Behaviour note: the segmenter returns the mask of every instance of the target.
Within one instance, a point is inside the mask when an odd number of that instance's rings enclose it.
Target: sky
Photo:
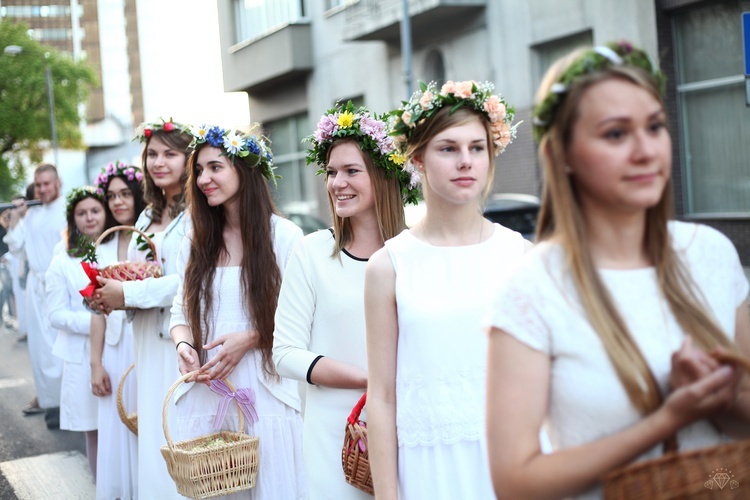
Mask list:
[[[225,127],[243,127],[249,124],[248,100],[245,93],[224,93],[218,23],[217,2],[213,0],[137,0],[145,119],[152,122],[160,117],[170,118],[183,123],[205,123],[221,125]]]

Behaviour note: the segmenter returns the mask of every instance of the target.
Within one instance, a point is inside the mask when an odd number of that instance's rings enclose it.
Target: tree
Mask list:
[[[55,116],[60,147],[74,149],[83,147],[80,123],[83,118],[80,113],[81,105],[87,101],[89,90],[97,82],[94,73],[85,62],[75,62],[69,57],[30,38],[28,25],[5,19],[0,22],[0,49],[14,45],[21,47],[21,53],[14,56],[0,52],[0,200],[6,200],[22,186],[27,162],[37,163],[41,161],[42,153],[51,142],[51,131],[45,69],[50,68],[55,106]]]

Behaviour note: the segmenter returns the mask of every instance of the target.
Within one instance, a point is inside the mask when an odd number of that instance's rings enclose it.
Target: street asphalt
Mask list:
[[[46,429],[43,414],[24,416],[20,410],[36,395],[26,342],[17,342],[18,336],[12,323],[8,324],[0,319],[0,373],[0,500],[18,500],[50,498],[76,498],[85,499],[93,497],[93,487],[85,456],[85,441],[82,433]]]

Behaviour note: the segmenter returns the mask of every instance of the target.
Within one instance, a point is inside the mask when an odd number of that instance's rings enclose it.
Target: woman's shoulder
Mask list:
[[[727,254],[736,254],[736,250],[733,244],[729,238],[718,230],[712,227],[702,224],[678,221],[670,221],[668,227],[672,240],[672,244],[676,251],[684,253],[688,255],[699,255],[703,257],[714,257],[718,258]]]

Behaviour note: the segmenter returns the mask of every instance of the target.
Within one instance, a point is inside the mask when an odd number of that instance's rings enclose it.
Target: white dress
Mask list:
[[[559,450],[594,441],[632,426],[642,418],[630,401],[596,333],[589,324],[578,298],[578,294],[564,264],[564,255],[560,246],[542,242],[517,271],[501,288],[491,315],[490,323],[551,358],[551,375],[548,422],[553,449]],[[598,270],[631,334],[642,352],[663,392],[667,393],[672,353],[680,348],[685,336],[660,292],[654,267],[631,270]],[[748,285],[735,249],[724,235],[706,226],[675,222],[669,225],[675,248],[683,260],[715,320],[729,338],[734,338],[736,309],[748,295]],[[718,444],[724,439],[706,419],[682,429],[677,436],[682,451]],[[661,456],[662,449],[660,444],[637,459],[642,460]],[[595,499],[601,497],[601,489],[594,488],[576,498]]]
[[[138,438],[121,422],[116,405],[116,397],[118,385],[125,370],[134,362],[132,324],[125,311],[117,310],[106,316],[106,327],[102,358],[102,364],[110,378],[112,394],[98,398],[98,444],[96,494],[96,500],[111,500],[115,499],[128,500],[137,498],[137,490]],[[134,369],[128,376],[123,392],[123,402],[128,413],[137,412],[136,393],[136,374]],[[110,263],[117,261],[118,242],[120,235],[119,231],[113,239],[100,245],[98,249],[98,259],[101,264],[107,258]]]
[[[154,234],[153,240],[156,246],[156,255],[163,268],[163,277],[123,283],[125,306],[137,308],[133,314],[133,347],[136,366],[138,426],[138,497],[144,500],[150,499],[167,500],[171,498],[181,498],[167,470],[166,463],[160,452],[161,445],[165,443],[162,422],[162,409],[168,389],[180,375],[174,345],[169,334],[170,308],[179,284],[177,261],[179,246],[189,226],[188,215],[182,212],[162,231]],[[130,241],[128,256],[129,261],[144,261],[144,254],[137,250],[136,235]],[[147,229],[151,222],[151,209],[145,209],[135,226],[149,233]],[[175,423],[172,411],[168,424],[172,429]]]
[[[66,226],[64,197],[60,196],[50,204],[32,207],[13,230],[8,231],[4,239],[12,252],[24,252],[29,264],[29,271],[26,284],[25,301],[26,324],[28,337],[28,346],[39,405],[44,408],[58,407],[60,403],[61,380],[63,361],[51,353],[58,332],[50,326],[46,305],[45,274],[52,260],[54,247],[61,239],[61,234]]]
[[[346,419],[365,390],[324,387],[307,383],[312,364],[323,356],[367,370],[364,306],[364,277],[367,260],[354,257],[343,251],[338,259],[330,256],[335,243],[331,230],[321,230],[307,236],[297,245],[286,269],[275,318],[274,359],[279,374],[305,383],[304,440],[304,454],[310,500],[369,499],[373,497],[346,483],[342,468],[341,455]],[[364,411],[361,418],[366,421]]]
[[[307,494],[302,453],[302,423],[299,411],[300,404],[297,383],[289,379],[271,380],[263,373],[261,353],[254,349],[245,355],[228,378],[236,389],[249,388],[254,391],[256,398],[255,408],[259,417],[258,422],[251,426],[247,419],[245,429],[248,434],[260,437],[259,453],[260,461],[255,488],[224,498],[281,499],[305,499]],[[213,285],[213,307],[210,315],[211,334],[207,341],[228,333],[252,329],[253,322],[246,308],[240,280],[240,267],[217,267]],[[177,416],[177,425],[172,435],[174,442],[215,433],[213,423],[220,397],[203,384],[183,384],[180,391],[176,391],[177,405],[173,411]],[[301,230],[291,222],[273,215],[274,250],[282,272],[295,243],[303,236]],[[170,328],[180,325],[187,325],[182,302],[182,286],[173,305]],[[221,429],[238,430],[237,405],[231,403]],[[184,241],[180,254],[180,263],[186,263],[189,256],[190,242],[189,237]],[[220,350],[220,346],[205,353],[208,361]]]
[[[58,333],[51,353],[63,360],[60,400],[60,429],[72,431],[91,431],[97,429],[97,418],[98,400],[92,393],[90,383],[90,335],[91,311],[85,307],[79,291],[88,285],[89,281],[81,265],[81,259],[69,256],[61,241],[56,248],[56,253],[46,273],[46,301],[50,324]]]
[[[398,319],[398,344],[396,386],[396,423],[397,427],[399,492],[402,499],[474,499],[495,498],[490,477],[485,435],[485,403],[487,340],[483,330],[483,316],[492,301],[497,284],[525,253],[526,243],[520,234],[495,224],[493,234],[481,244],[455,247],[437,247],[420,240],[407,230],[385,243],[396,273],[395,289]]]

